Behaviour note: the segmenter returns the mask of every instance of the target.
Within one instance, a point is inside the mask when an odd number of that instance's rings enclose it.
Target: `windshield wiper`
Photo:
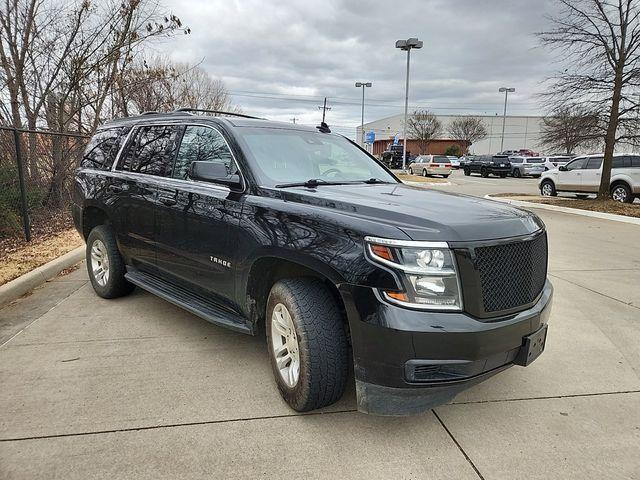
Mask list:
[[[275,188],[279,188],[296,187],[302,186],[310,188],[316,187],[320,185],[338,185],[343,182],[330,182],[320,179],[310,179],[303,182],[298,182],[286,183],[275,185]]]
[[[388,184],[393,183],[376,178],[371,178],[367,180],[363,180],[362,182],[368,184]]]

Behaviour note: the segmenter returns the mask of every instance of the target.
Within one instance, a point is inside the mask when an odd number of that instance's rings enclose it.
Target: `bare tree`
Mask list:
[[[467,149],[474,143],[487,137],[487,130],[481,118],[468,116],[470,117],[465,117],[459,118],[450,123],[448,130],[449,134],[453,139],[462,141],[466,144],[465,147]]]
[[[602,138],[601,134],[602,130],[598,115],[575,108],[565,107],[544,118],[541,129],[540,141],[545,147],[568,154],[572,154],[580,147],[588,147],[597,145]]]
[[[127,80],[119,92],[125,99],[129,112],[158,111],[168,111],[183,107],[196,108],[214,110],[237,111],[237,107],[232,106],[229,95],[222,81],[212,77],[200,67],[182,63],[172,63],[166,60],[156,59],[148,62],[144,61],[140,62],[128,72]]]
[[[426,153],[429,142],[438,135],[441,130],[441,124],[435,115],[427,110],[416,110],[407,118],[407,128],[408,136],[419,141],[420,153]]]
[[[551,110],[558,111],[574,105],[586,111],[601,111],[602,133],[604,140],[604,160],[598,198],[605,199],[610,197],[610,178],[614,150],[618,142],[632,142],[638,139],[637,127],[638,91],[640,84],[640,8],[636,0],[556,0],[560,7],[559,13],[551,19],[554,28],[539,34],[542,44],[551,48],[557,55],[562,68],[549,82],[547,93],[542,95]]]

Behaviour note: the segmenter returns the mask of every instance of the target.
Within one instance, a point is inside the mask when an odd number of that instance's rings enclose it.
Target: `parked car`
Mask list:
[[[511,164],[511,169],[510,173],[512,177],[518,178],[527,176],[531,176],[536,178],[540,177],[545,170],[544,167],[544,158],[539,157],[510,156],[509,160]]]
[[[390,144],[387,150],[382,153],[382,162],[390,168],[393,169],[398,169],[402,168],[403,164],[404,146],[401,144],[396,145]],[[409,162],[409,152],[407,152],[407,165]]]
[[[105,123],[94,133],[75,176],[71,210],[75,225],[85,240],[88,276],[95,293],[104,298],[122,297],[137,286],[217,325],[250,335],[265,334],[269,359],[280,395],[296,411],[308,411],[332,404],[342,396],[350,371],[354,372],[358,410],[383,415],[411,415],[450,401],[456,394],[510,366],[531,364],[544,350],[553,289],[547,278],[547,236],[543,222],[533,213],[493,201],[405,185],[381,163],[343,136],[331,133],[325,123],[318,129],[231,114],[210,116],[191,110],[131,117]],[[228,362],[244,363],[237,353],[228,355]]]
[[[483,177],[487,177],[491,174],[505,178],[511,171],[511,165],[508,156],[496,155],[493,156],[487,155],[482,156],[476,156],[465,162],[463,168],[464,174],[468,176],[472,173],[478,173]]]
[[[409,165],[408,170],[411,175],[415,174],[425,176],[440,175],[446,178],[452,173],[452,166],[448,157],[440,155],[420,155],[415,158],[413,162]]]
[[[452,167],[452,168],[457,169],[461,168],[460,167],[460,158],[456,156],[447,156]]]
[[[460,168],[464,168],[464,165],[468,162],[472,160],[477,156],[469,154],[467,155],[461,156],[459,160],[460,162]]]
[[[562,165],[566,165],[570,160],[574,158],[574,156],[560,155],[556,155],[552,156],[548,156],[544,157],[544,165],[545,171],[552,170]]]
[[[503,151],[498,153],[497,156],[506,156],[517,155],[519,154],[519,150],[505,150]]]
[[[561,165],[558,169],[550,170],[543,174],[539,182],[539,188],[543,196],[556,196],[558,192],[567,192],[574,193],[581,198],[598,192],[601,176],[603,160],[603,154],[579,156],[565,165]],[[613,160],[610,185],[610,191],[612,199],[619,202],[630,203],[636,198],[640,197],[640,155],[634,154],[615,154]]]

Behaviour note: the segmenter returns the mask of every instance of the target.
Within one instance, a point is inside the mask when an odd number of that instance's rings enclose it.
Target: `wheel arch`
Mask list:
[[[110,224],[111,222],[110,218],[105,209],[99,206],[90,204],[85,206],[82,210],[81,223],[81,228],[83,237],[86,241],[90,233],[97,225]]]

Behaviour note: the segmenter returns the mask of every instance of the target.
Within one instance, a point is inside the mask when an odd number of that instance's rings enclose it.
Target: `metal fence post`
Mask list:
[[[29,242],[31,239],[30,219],[29,219],[26,187],[24,175],[24,170],[20,140],[20,135],[17,128],[13,128],[14,144],[17,167],[21,201],[21,211],[22,215],[25,238]]]

